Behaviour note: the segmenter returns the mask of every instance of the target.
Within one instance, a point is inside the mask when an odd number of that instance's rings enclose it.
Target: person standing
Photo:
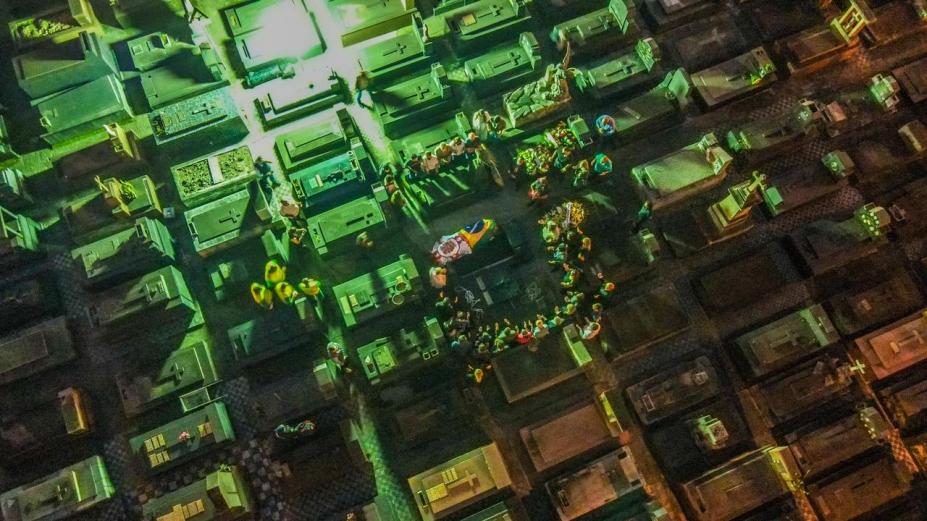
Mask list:
[[[592,239],[584,234],[580,241],[579,248],[577,254],[577,258],[580,263],[586,263],[589,258],[590,258],[592,250]]]
[[[567,244],[563,242],[559,242],[556,247],[548,246],[547,250],[551,252],[551,257],[548,261],[548,264],[552,267],[551,271],[555,271],[563,266],[569,259],[569,248]]]
[[[281,185],[280,181],[275,177],[272,163],[260,156],[258,156],[253,163],[254,167],[258,174],[258,183],[260,187],[268,196],[272,196],[275,189]]]
[[[518,332],[515,340],[518,345],[524,345],[529,352],[536,353],[538,350],[539,341],[534,337],[533,328],[529,321],[525,321],[525,322]]]
[[[556,331],[565,323],[566,319],[563,311],[559,306],[555,306],[553,314],[547,323],[548,331]]]
[[[566,172],[573,156],[573,152],[571,148],[563,146],[558,146],[555,152],[553,162],[553,168],[560,172]]]
[[[651,218],[652,214],[652,206],[649,199],[642,204],[637,213],[635,219],[634,223],[632,227],[632,233],[638,233],[645,222]]]
[[[450,163],[456,165],[460,163],[464,158],[466,151],[466,145],[464,140],[461,136],[456,136],[450,141],[449,146],[451,151],[450,156]]]
[[[565,272],[561,282],[561,286],[563,290],[572,290],[578,282],[580,278],[580,270],[566,263],[565,262],[562,266]]]
[[[543,340],[549,333],[548,322],[546,318],[542,315],[538,314],[535,321],[533,331],[532,331],[534,338],[538,341]]]
[[[597,153],[593,160],[593,171],[599,179],[603,179],[613,171],[613,165],[611,160],[605,153]]]
[[[366,91],[369,95],[369,91],[371,80],[367,71],[361,69],[356,76],[354,85],[355,91],[355,102],[360,106],[371,111],[374,107],[363,102],[363,96]]]
[[[472,365],[468,365],[467,370],[467,377],[477,384],[481,384],[485,376],[485,373],[482,367],[475,367]]]
[[[496,141],[500,140],[502,135],[507,128],[507,124],[504,118],[497,114],[492,116],[489,123],[488,138],[490,140]]]
[[[488,137],[490,129],[492,117],[488,111],[484,109],[479,109],[472,115],[471,123],[474,130],[482,140]]]
[[[253,282],[250,287],[250,293],[252,298],[257,305],[268,310],[273,310],[273,294],[266,286]]]
[[[574,175],[572,183],[573,187],[580,187],[586,185],[590,174],[591,169],[588,160],[584,159],[577,164],[574,170]]]
[[[617,130],[617,124],[613,117],[604,113],[595,120],[595,127],[597,132],[601,137],[608,138],[614,136]]]
[[[481,144],[477,149],[477,158],[476,165],[484,170],[491,181],[501,188],[504,186],[504,181],[500,172],[494,155],[485,144]]]
[[[272,287],[277,284],[284,281],[286,278],[286,266],[282,265],[275,259],[271,259],[266,262],[264,270],[264,277],[265,283],[268,287]]]
[[[448,272],[446,268],[438,266],[432,266],[429,270],[429,274],[430,282],[431,286],[437,289],[443,289],[447,284],[447,274]]]
[[[481,144],[481,141],[477,133],[471,130],[467,134],[467,136],[464,142],[465,148],[465,156],[467,160],[471,161],[476,159],[477,150],[478,150]]]
[[[322,292],[320,283],[317,279],[309,277],[304,277],[298,284],[298,288],[300,292],[309,297],[312,298],[315,303],[319,303],[324,298],[324,294]]]
[[[395,175],[395,170],[393,164],[390,162],[384,162],[381,166],[379,170],[378,177],[381,179],[385,179],[387,176],[392,177]]]
[[[545,177],[540,177],[534,180],[530,185],[528,195],[531,204],[542,201],[548,197],[548,183],[546,175]]]
[[[586,319],[586,323],[581,330],[580,335],[583,340],[591,340],[596,338],[601,331],[601,324],[599,321]]]
[[[568,290],[564,298],[564,303],[571,303],[577,308],[582,305],[585,299],[585,293],[578,291]]]
[[[422,176],[423,172],[423,168],[422,159],[418,154],[412,154],[409,160],[407,160],[404,166],[409,172],[413,180]]]
[[[598,273],[597,277],[601,282],[600,286],[598,289],[594,298],[597,300],[603,300],[607,301],[614,293],[616,289],[616,285],[612,282],[606,280],[603,273]]]
[[[432,151],[426,152],[422,162],[422,168],[426,176],[433,176],[437,174],[440,168],[441,164],[439,158]]]
[[[285,304],[294,304],[297,298],[297,294],[295,288],[289,283],[285,281],[277,283],[274,287],[274,291],[281,302]]]
[[[542,225],[541,232],[542,238],[546,244],[551,245],[559,242],[562,234],[562,228],[552,219],[541,218],[538,223]]]
[[[356,238],[356,244],[361,250],[365,251],[369,251],[373,249],[375,245],[374,241],[370,236],[368,232],[364,231],[359,234]]]
[[[400,190],[395,190],[389,194],[389,201],[396,209],[401,211],[405,207],[406,201],[405,195]]]
[[[452,161],[453,153],[453,148],[451,144],[447,142],[442,142],[438,145],[437,145],[434,151],[434,155],[437,157],[439,162],[442,167],[448,165]]]
[[[389,174],[382,178],[382,182],[387,195],[391,196],[400,189],[397,184],[393,175]]]
[[[343,373],[347,375],[352,373],[352,369],[349,365],[349,360],[345,348],[337,342],[328,342],[326,349],[330,358],[341,371]]]
[[[503,319],[504,326],[500,329],[498,327],[498,323],[496,323],[497,337],[502,339],[504,343],[508,346],[515,342],[517,332],[508,319]]]
[[[443,291],[438,294],[438,299],[435,304],[435,309],[439,319],[444,320],[450,319],[454,315],[453,303],[449,297],[445,295]]]

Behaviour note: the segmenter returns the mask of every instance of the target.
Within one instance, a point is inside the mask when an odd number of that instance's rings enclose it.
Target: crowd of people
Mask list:
[[[287,281],[287,266],[274,259],[270,259],[265,264],[264,270],[263,283],[252,282],[249,289],[252,299],[259,307],[269,310],[273,310],[275,300],[285,305],[293,305],[302,295],[310,298],[313,303],[318,305],[324,296],[322,292],[321,283],[318,279],[310,276],[301,278],[295,285]]]
[[[484,321],[481,313],[475,313],[471,302],[462,302],[460,296],[448,294],[444,289],[448,278],[446,269],[432,275],[432,286],[440,290],[436,310],[454,353],[466,361],[467,375],[478,383],[492,367],[492,358],[496,353],[521,344],[530,352],[538,352],[543,339],[568,324],[576,324],[583,339],[593,339],[600,333],[605,309],[617,287],[601,273],[587,274],[591,267],[593,241],[581,228],[584,210],[581,203],[573,201],[562,204],[548,211],[538,222],[551,269],[560,273],[560,287],[562,298],[551,311],[519,322],[506,319],[490,322]],[[548,199],[552,179],[566,180],[573,188],[585,186],[592,181],[605,179],[614,170],[611,158],[605,152],[589,153],[566,122],[562,121],[545,132],[541,140],[517,151],[509,176],[517,183],[528,180],[529,205]],[[474,115],[474,125],[491,139],[505,125],[493,124],[491,115],[478,113]],[[596,133],[605,139],[615,132],[615,122],[606,114],[596,120]],[[448,144],[441,144],[432,155],[436,157],[448,157],[446,152],[439,151]]]
[[[607,154],[599,152],[592,157],[584,157],[580,141],[565,121],[561,121],[554,127],[545,132],[540,142],[520,149],[516,154],[510,176],[516,182],[525,179],[530,180],[528,196],[531,203],[542,201],[548,198],[551,175],[570,180],[570,184],[574,187],[586,186],[592,179],[600,180],[606,178],[612,171],[613,167],[611,159]]]
[[[542,238],[551,257],[549,262],[554,271],[561,271],[560,287],[562,299],[547,314],[537,313],[534,318],[517,321],[506,319],[489,323],[474,308],[471,302],[462,301],[459,295],[452,296],[444,290],[448,276],[446,270],[440,273],[440,284],[431,284],[440,290],[435,307],[436,312],[449,341],[452,352],[465,361],[467,375],[479,384],[491,368],[493,355],[510,348],[522,345],[530,352],[540,352],[541,341],[550,334],[559,332],[566,324],[577,324],[581,338],[590,340],[599,335],[605,310],[617,287],[599,272],[593,277],[583,277],[584,273],[591,269],[592,239],[585,234],[581,227],[583,208],[580,202],[568,202],[549,211],[539,220]]]
[[[379,172],[379,178],[383,184],[390,198],[390,202],[399,209],[406,205],[406,197],[399,185],[399,181],[404,178],[413,181],[424,179],[435,176],[443,172],[449,172],[461,167],[470,167],[475,160],[484,158],[485,147],[477,133],[471,130],[464,135],[458,135],[446,141],[439,143],[433,150],[429,150],[422,153],[413,153],[400,164],[387,162],[382,165]]]
[[[431,285],[439,291],[436,310],[452,350],[465,363],[468,376],[478,383],[492,366],[492,357],[503,350],[522,345],[530,352],[541,352],[541,343],[548,335],[559,332],[566,324],[576,324],[583,339],[593,339],[600,333],[604,311],[617,286],[600,273],[584,276],[591,267],[593,241],[581,228],[584,210],[581,202],[570,201],[551,209],[540,218],[538,223],[551,270],[560,273],[561,298],[548,313],[537,313],[533,318],[516,321],[507,319],[489,322],[468,303],[446,292],[449,274],[443,267],[432,268],[429,274]],[[574,187],[584,186],[594,179],[605,179],[612,171],[612,161],[606,153],[589,154],[567,122],[560,122],[545,132],[540,142],[518,150],[510,175],[515,181],[529,180],[529,201],[534,203],[546,200],[552,177],[567,180]],[[399,209],[405,206],[407,197],[399,185],[400,178],[422,179],[481,161],[485,147],[484,140],[493,141],[505,127],[504,122],[495,121],[491,115],[477,113],[474,117],[474,129],[440,143],[432,150],[406,158],[403,164],[387,162],[380,167],[379,176],[392,204]],[[322,296],[318,279],[306,278],[294,286],[285,281],[285,267],[280,266],[279,273],[265,273],[265,284],[254,283],[251,288],[253,300],[261,307],[272,308],[274,300],[289,304],[303,294],[318,303]],[[261,188],[269,192],[276,188],[269,163],[259,158],[256,162]],[[611,122],[606,115],[595,122],[599,136],[607,136]],[[369,249],[374,244],[365,237],[358,237],[358,248]]]
[[[456,167],[463,166],[477,158],[478,151],[481,146],[481,140],[476,132],[471,130],[467,132],[465,136],[457,135],[447,141],[441,142],[432,150],[426,151],[422,154],[414,153],[403,164],[405,171],[414,179],[436,175],[440,172],[450,170]]]
[[[508,123],[503,116],[497,114],[493,115],[488,110],[482,109],[475,111],[471,119],[471,123],[474,130],[481,139],[491,142],[499,141],[508,127]]]

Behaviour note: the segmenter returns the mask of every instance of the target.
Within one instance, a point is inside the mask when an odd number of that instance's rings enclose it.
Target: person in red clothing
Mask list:
[[[539,344],[539,340],[535,335],[535,328],[531,322],[526,320],[516,336],[516,342],[520,345],[525,345],[527,350],[532,353],[537,352]]]
[[[517,331],[515,338],[515,342],[520,345],[526,345],[530,343],[534,338],[533,333],[531,328],[526,325],[521,328]]]

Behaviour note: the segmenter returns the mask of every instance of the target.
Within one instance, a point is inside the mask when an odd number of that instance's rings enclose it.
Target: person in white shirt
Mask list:
[[[426,175],[433,175],[437,173],[440,167],[440,162],[437,156],[433,153],[429,151],[425,153],[425,155],[422,161],[422,166],[424,171]]]

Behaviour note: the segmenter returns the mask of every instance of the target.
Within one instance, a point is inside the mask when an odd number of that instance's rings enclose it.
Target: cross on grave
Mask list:
[[[386,57],[394,54],[403,55],[408,46],[402,42],[396,42],[394,48],[383,53],[383,56]]]
[[[504,57],[490,64],[493,71],[505,70],[509,68],[517,67],[521,62],[522,55],[516,51],[511,51]]]
[[[604,15],[596,18],[594,22],[591,22],[588,26],[591,34],[602,33],[607,32],[611,28],[612,24],[612,15]]]
[[[385,10],[390,8],[390,4],[392,4],[394,0],[370,0],[363,3],[359,8],[363,10],[369,12],[375,12]]]
[[[853,359],[853,364],[849,366],[850,372],[854,373],[863,374],[867,366],[857,359]]]
[[[221,224],[231,223],[232,224],[236,224],[241,221],[242,214],[236,209],[231,209],[228,211],[228,215],[219,218],[218,221]]]
[[[422,85],[420,84],[415,87],[415,92],[409,95],[403,97],[403,101],[410,102],[416,99],[420,101],[427,99],[432,91],[430,86]],[[410,104],[412,103],[405,103]]]
[[[489,6],[488,5],[487,9],[481,12],[477,12],[473,14],[474,18],[479,19],[485,17],[499,17],[503,13],[505,9],[501,5],[497,4],[493,4]]]
[[[216,108],[214,104],[205,102],[197,108],[190,111],[191,115],[208,114],[214,112]]]

